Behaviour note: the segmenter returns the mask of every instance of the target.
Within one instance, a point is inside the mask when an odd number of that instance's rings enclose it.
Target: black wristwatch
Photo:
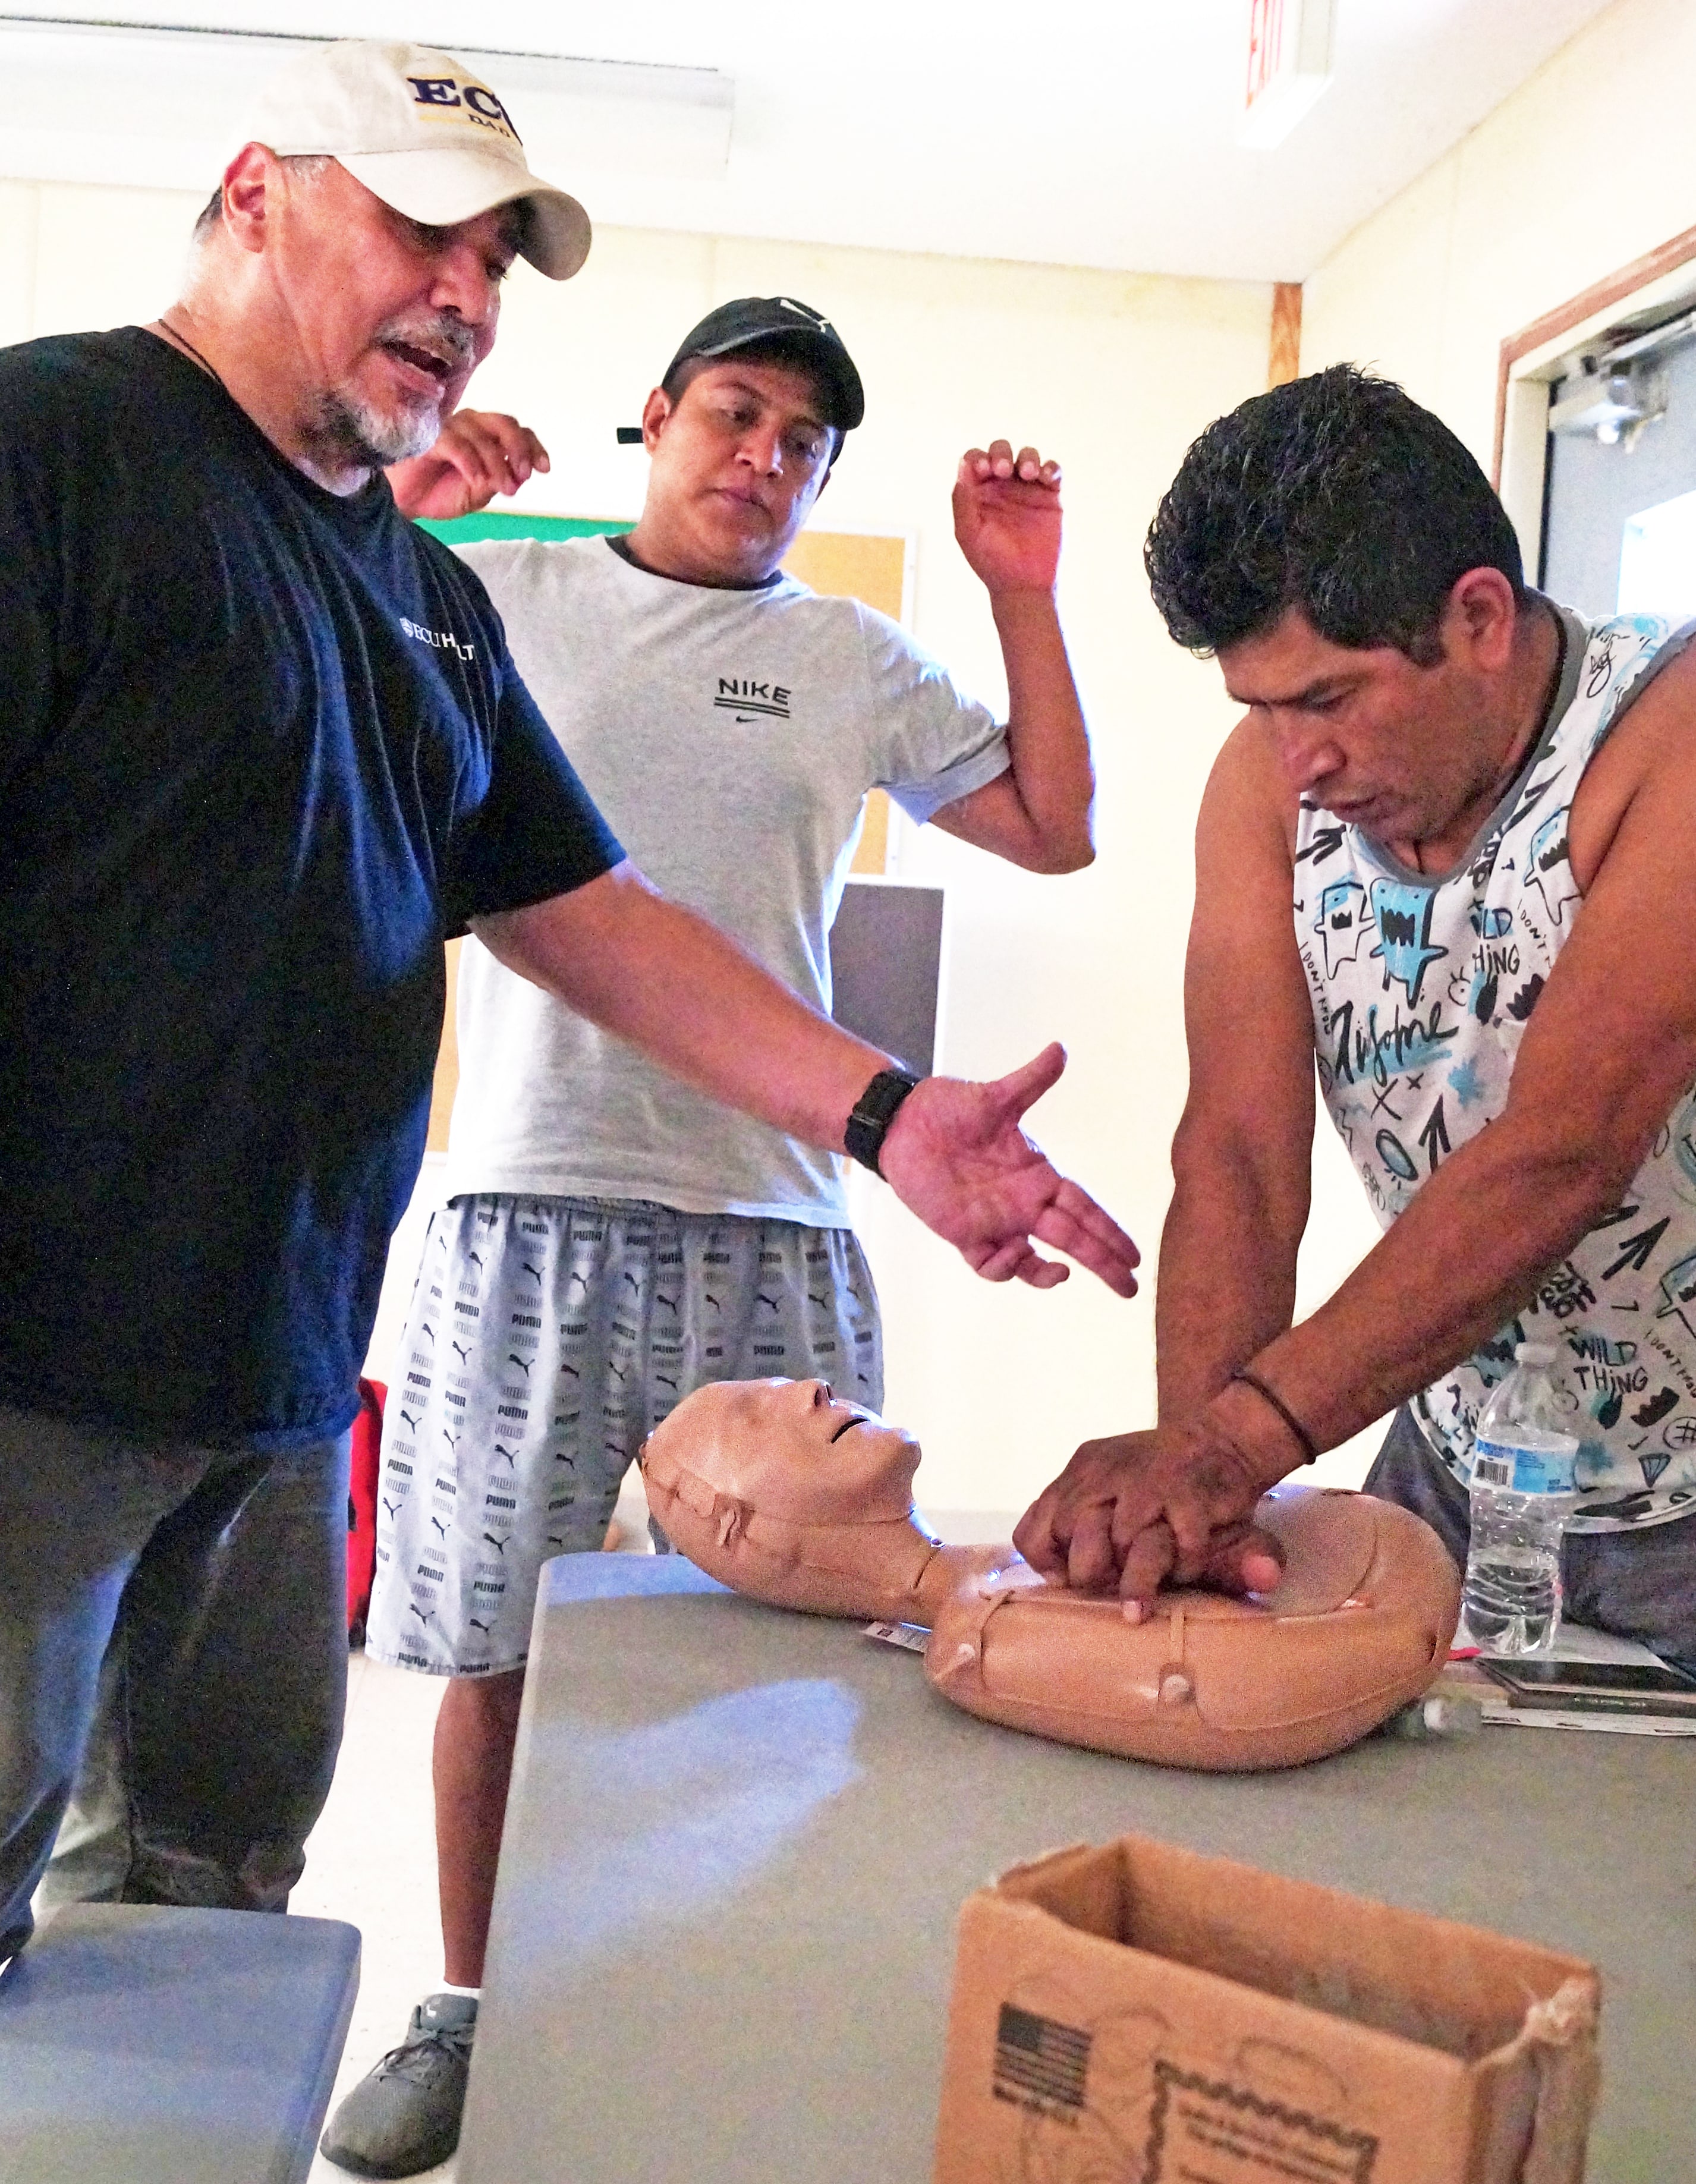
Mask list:
[[[879,1155],[887,1131],[901,1106],[922,1079],[904,1072],[892,1069],[879,1072],[862,1093],[849,1118],[844,1133],[846,1152],[868,1168],[880,1175]]]

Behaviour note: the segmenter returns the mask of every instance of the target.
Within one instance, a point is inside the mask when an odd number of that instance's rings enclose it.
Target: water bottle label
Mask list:
[[[1481,1440],[1476,1446],[1472,1477],[1475,1483],[1525,1494],[1569,1494],[1574,1492],[1576,1447],[1562,1450],[1538,1450]]]

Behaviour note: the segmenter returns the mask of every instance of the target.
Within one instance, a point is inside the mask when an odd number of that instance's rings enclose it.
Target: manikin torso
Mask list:
[[[822,1382],[714,1383],[688,1397],[649,1440],[642,1457],[650,1507],[678,1548],[719,1581],[772,1605],[817,1613],[912,1622],[931,1630],[925,1664],[934,1686],[967,1711],[1040,1735],[1164,1763],[1226,1770],[1295,1764],[1344,1748],[1425,1689],[1442,1665],[1459,1611],[1459,1577],[1435,1534],[1411,1513],[1361,1495],[1283,1487],[1264,1500],[1256,1519],[1280,1539],[1286,1568],[1275,1592],[1247,1602],[1191,1589],[1163,1594],[1146,1621],[1130,1623],[1118,1602],[1045,1585],[1011,1547],[940,1546],[915,1513],[911,1488],[921,1451],[910,1435],[834,1396]]]

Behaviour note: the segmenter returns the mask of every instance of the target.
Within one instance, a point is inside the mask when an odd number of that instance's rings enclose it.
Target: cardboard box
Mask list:
[[[1598,1975],[1591,1965],[1533,1946],[1133,1836],[1104,1847],[1075,1847],[1018,1868],[967,1901],[961,1918],[934,2171],[935,2184],[1578,2184],[1597,2082]]]

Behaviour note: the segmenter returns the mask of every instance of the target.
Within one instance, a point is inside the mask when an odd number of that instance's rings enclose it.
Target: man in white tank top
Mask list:
[[[1246,1521],[1266,1485],[1400,1406],[1368,1488],[1417,1509],[1464,1559],[1473,1428],[1520,1340],[1556,1340],[1582,1451],[1565,1574],[1570,1613],[1696,1664],[1696,932],[1687,816],[1696,805],[1696,630],[1639,616],[1592,625],[1524,586],[1516,536],[1474,459],[1441,421],[1390,384],[1342,365],[1247,402],[1194,444],[1151,528],[1146,557],[1155,597],[1174,639],[1219,661],[1228,693],[1247,709],[1216,763],[1201,811],[1186,1000],[1191,1074],[1158,1271],[1159,1428],[1086,1443],[1014,1535],[1038,1565],[1142,1602],[1166,1579],[1205,1574],[1233,1588],[1266,1581],[1266,1546]],[[1386,1233],[1323,1309],[1292,1327],[1297,1252],[1308,1216],[1315,1079]]]

